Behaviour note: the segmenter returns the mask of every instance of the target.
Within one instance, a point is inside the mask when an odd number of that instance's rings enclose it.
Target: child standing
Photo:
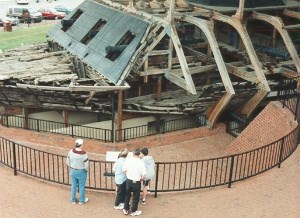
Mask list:
[[[147,189],[150,183],[150,181],[154,175],[155,169],[155,164],[154,160],[152,156],[148,156],[149,151],[148,150],[147,148],[143,148],[141,151],[140,157],[141,157],[145,164],[146,170],[146,176],[143,182],[143,192],[141,202],[144,206],[146,203],[146,196],[148,191]]]

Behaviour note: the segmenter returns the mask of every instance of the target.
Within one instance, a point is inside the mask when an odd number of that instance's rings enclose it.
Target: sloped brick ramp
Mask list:
[[[233,154],[240,153],[255,149],[274,142],[293,131],[298,125],[297,120],[294,119],[294,115],[292,113],[287,107],[283,107],[280,102],[270,102],[264,109],[246,128],[226,149],[225,152],[230,155]]]

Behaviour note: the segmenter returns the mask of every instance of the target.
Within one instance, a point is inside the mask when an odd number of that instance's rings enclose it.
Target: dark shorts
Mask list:
[[[144,180],[143,183],[144,186],[148,186],[150,182],[150,180]]]

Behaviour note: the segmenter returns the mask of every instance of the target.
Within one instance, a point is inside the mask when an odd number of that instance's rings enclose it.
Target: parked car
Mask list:
[[[59,12],[52,8],[42,8],[38,10],[42,15],[44,19],[62,19],[67,15],[63,12]]]
[[[19,24],[20,22],[18,18],[4,16],[0,16],[0,26],[3,26],[3,21],[7,21],[11,23],[12,26],[15,26]]]
[[[30,7],[22,6],[12,6],[14,7],[9,7],[7,12],[7,16],[10,17],[14,17],[19,19],[21,23],[22,22],[25,22],[26,20],[31,19],[30,21],[33,22],[41,22],[43,18],[42,19],[42,14],[35,9]],[[24,16],[25,15],[27,16]]]
[[[16,3],[19,4],[29,4],[29,0],[16,0]]]
[[[59,12],[64,12],[67,16],[73,9],[72,8],[61,5],[58,5],[54,7],[55,10]]]

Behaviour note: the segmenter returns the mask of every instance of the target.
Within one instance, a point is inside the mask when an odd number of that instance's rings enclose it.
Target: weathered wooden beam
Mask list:
[[[280,34],[284,42],[286,47],[290,54],[294,64],[296,67],[299,74],[300,74],[300,59],[298,55],[297,51],[289,35],[289,34],[285,28],[284,24],[281,18],[279,17],[269,15],[256,12],[253,12],[251,15],[252,18],[264,21],[274,26]]]
[[[122,129],[122,125],[123,115],[122,110],[123,112],[123,106],[122,108],[123,102],[123,91],[118,91],[118,98],[117,115],[117,121],[116,119],[117,123],[117,129],[120,130]],[[122,131],[118,131],[118,141],[121,141],[122,139]]]
[[[69,123],[69,112],[67,110],[63,110],[62,113],[64,120],[65,127],[68,127]]]
[[[146,71],[140,72],[140,76],[153,75],[157,75],[164,74],[168,72],[170,72],[174,74],[174,75],[181,76],[183,75],[181,69],[174,69],[170,70],[166,68],[165,69],[155,68],[151,68]],[[215,70],[217,67],[217,65],[215,64],[201,66],[200,64],[197,66],[191,67],[191,66],[189,67],[191,76],[192,75],[194,74],[203,73],[208,71]]]
[[[285,9],[283,12],[284,15],[290,17],[300,19],[300,12],[288,10],[289,9]]]
[[[229,72],[234,75],[247,81],[249,81],[253,83],[259,83],[259,81],[254,70],[250,71],[247,71],[248,67],[246,66],[241,67],[237,67],[229,63],[226,64],[226,65],[228,72]]]
[[[258,58],[255,52],[255,50],[251,42],[250,38],[246,29],[244,25],[240,20],[234,17],[235,16],[231,17],[218,13],[214,12],[213,15],[213,19],[223,22],[224,22],[232,26],[239,34],[243,42],[251,62],[255,71],[257,77],[262,86],[267,92],[271,91],[267,81],[265,76]]]
[[[212,129],[216,123],[218,119],[226,107],[227,106],[234,95],[230,93],[225,93],[209,110],[207,114],[208,120],[207,125],[211,127]]]
[[[189,72],[189,70],[181,44],[178,36],[177,33],[176,29],[174,25],[170,25],[168,34],[172,40],[175,50],[180,62],[180,64],[184,78],[185,78],[185,84],[184,86],[180,86],[188,91],[193,94],[196,94],[196,90],[191,76]],[[181,84],[179,83],[174,83],[177,84]],[[168,77],[171,78],[173,77]]]
[[[251,116],[251,115],[257,107],[262,100],[267,96],[268,92],[266,90],[260,89],[251,99],[247,101],[247,102],[241,109],[241,114],[245,114],[247,118]]]
[[[284,26],[285,29],[290,30],[300,29],[300,24],[296,24],[294,25],[288,25]]]
[[[204,33],[207,38],[208,41],[212,51],[214,55],[214,59],[217,65],[224,85],[227,92],[233,94],[235,93],[229,76],[226,68],[225,63],[220,52],[216,38],[213,32],[213,28],[212,24],[208,21],[202,19],[189,16],[183,16],[183,20],[184,20],[193,24],[200,28]]]
[[[72,85],[68,87],[58,87],[44,86],[32,85],[16,83],[17,87],[22,88],[28,88],[42,90],[64,91],[79,91],[79,92],[83,91],[92,92],[90,91],[101,92],[112,91],[125,90],[130,88],[131,87],[127,85],[125,86],[72,86]]]
[[[244,14],[244,8],[245,0],[239,0],[239,6],[237,10],[235,15],[239,20],[243,20]]]

